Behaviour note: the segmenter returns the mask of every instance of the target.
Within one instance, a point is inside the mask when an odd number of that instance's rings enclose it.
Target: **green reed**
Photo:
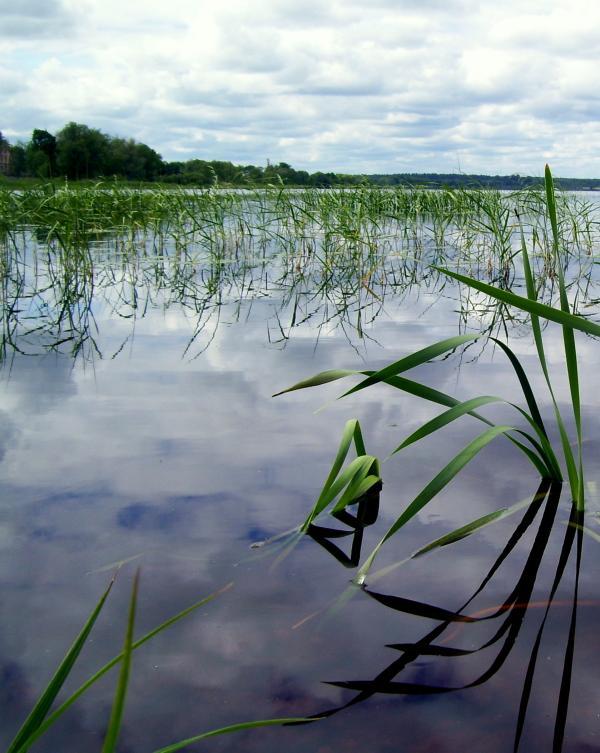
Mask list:
[[[519,232],[523,229],[531,250],[531,268],[539,298],[550,303],[558,290],[553,237],[543,193],[531,190],[508,194],[495,191],[360,187],[349,190],[289,190],[280,185],[254,190],[235,191],[171,189],[133,189],[129,186],[110,181],[93,186],[47,185],[16,191],[0,188],[0,275],[2,282],[2,349],[31,350],[26,333],[43,331],[42,348],[71,348],[72,354],[99,355],[91,302],[99,295],[114,296],[125,317],[136,317],[158,302],[185,306],[198,319],[190,349],[218,322],[218,309],[228,301],[240,306],[246,296],[278,293],[282,302],[270,334],[284,342],[299,322],[320,320],[320,326],[350,328],[360,339],[368,337],[368,324],[381,312],[386,291],[400,299],[416,285],[441,292],[448,276],[437,270],[444,267],[511,291],[519,277]],[[595,298],[592,273],[598,229],[593,206],[575,197],[555,197],[562,220],[558,229],[562,260],[572,264],[567,283],[583,301]],[[482,300],[471,293],[461,301],[463,327],[471,319],[486,319],[489,332],[500,330],[515,313],[490,295]]]
[[[508,358],[521,386],[526,408],[494,396],[478,396],[460,403],[456,398],[400,375],[477,339],[481,335],[462,335],[439,342],[407,356],[378,371],[362,371],[334,370],[323,372],[294,385],[283,392],[315,386],[358,374],[366,378],[344,393],[342,397],[380,383],[447,407],[446,411],[422,426],[396,447],[392,454],[436,432],[466,414],[487,424],[488,428],[454,456],[405,508],[359,568],[355,580],[363,583],[381,547],[446,487],[479,452],[499,436],[506,436],[530,461],[542,477],[560,483],[562,475],[557,453],[552,446],[533,391],[524,370],[514,352],[502,341],[492,338]],[[523,296],[438,265],[433,265],[436,271],[485,294],[495,300],[529,314],[539,363],[551,397],[573,503],[579,512],[584,510],[584,480],[582,450],[582,428],[578,366],[574,331],[578,330],[596,336],[600,336],[600,326],[575,314],[571,309],[563,269],[564,259],[557,201],[550,169],[545,167],[545,207],[550,230],[553,267],[556,271],[560,308],[554,308],[538,300],[536,286],[518,209],[514,213],[521,233],[521,252],[527,295]],[[540,318],[561,324],[572,411],[576,434],[574,451],[553,389],[544,348]],[[331,501],[331,489],[341,489],[360,467],[365,478],[350,486],[331,512],[336,512],[357,501],[364,491],[360,484],[367,477],[372,485],[379,480],[377,459],[360,460],[365,454],[361,436],[357,449],[357,459],[342,472],[343,459],[339,452],[313,512],[325,509],[324,500]],[[528,425],[528,431],[506,424],[496,425],[478,413],[477,409],[493,402],[503,402],[518,412]],[[503,243],[510,220],[503,209],[489,229],[500,234],[499,242]],[[485,214],[490,218],[493,207],[487,207]]]
[[[85,645],[89,642],[91,633],[114,584],[113,578],[95,606],[86,622],[31,711],[7,749],[6,753],[26,753],[76,702],[91,687],[115,666],[120,665],[120,671],[116,685],[111,713],[107,725],[101,753],[114,753],[120,732],[131,671],[133,653],[144,644],[232,587],[232,583],[174,615],[135,641],[134,632],[138,598],[139,569],[133,578],[123,650],[93,674],[73,693],[52,712],[52,709],[61,690],[71,673]],[[249,729],[317,720],[294,717],[243,722],[208,731],[161,748],[153,753],[172,753],[206,738]]]

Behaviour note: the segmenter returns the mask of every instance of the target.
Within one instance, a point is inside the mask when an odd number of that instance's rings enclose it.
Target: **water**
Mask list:
[[[21,311],[13,347],[5,348],[0,410],[0,576],[2,583],[0,654],[0,742],[8,744],[120,562],[124,562],[107,604],[65,690],[72,689],[121,649],[133,570],[142,567],[137,635],[230,582],[234,586],[136,652],[119,751],[148,751],[219,726],[254,719],[334,713],[315,724],[244,732],[204,742],[204,749],[224,751],[401,751],[512,750],[529,662],[537,657],[521,742],[521,750],[551,750],[556,716],[567,707],[559,692],[574,644],[573,669],[563,751],[593,751],[600,745],[597,626],[600,609],[597,587],[600,543],[584,535],[575,636],[570,642],[578,540],[569,540],[569,490],[543,504],[490,581],[462,613],[491,620],[452,623],[432,641],[441,656],[422,651],[399,672],[400,651],[386,646],[419,642],[445,619],[422,604],[455,613],[472,596],[519,526],[526,508],[455,544],[407,562],[362,591],[349,585],[354,572],[308,536],[281,558],[275,545],[251,547],[302,522],[324,483],[346,419],[359,417],[368,451],[382,458],[439,408],[381,386],[333,403],[344,383],[272,398],[270,394],[320,370],[376,368],[473,324],[453,289],[430,282],[369,290],[342,277],[311,301],[311,279],[302,290],[274,285],[260,262],[237,274],[211,298],[183,294],[172,281],[158,284],[155,265],[140,261],[137,287],[113,282],[121,273],[113,263],[100,268],[86,306],[71,306],[71,328],[56,329],[55,288],[32,299],[33,321]],[[498,439],[381,551],[373,571],[401,560],[434,539],[489,512],[533,497],[540,483],[532,467],[506,440]],[[384,463],[379,517],[364,529],[362,560],[409,501],[479,429],[473,420],[466,418]],[[488,342],[417,370],[409,376],[461,398],[493,393],[521,402],[518,385],[502,354]],[[100,749],[117,677],[114,672],[96,685],[34,746],[39,751]],[[597,494],[600,400],[596,386],[600,352],[594,339],[579,337],[588,492],[587,528],[599,535]],[[559,329],[550,324],[546,332],[549,361],[561,407],[569,401]],[[516,322],[510,340],[540,394],[546,395],[527,328]],[[562,552],[568,559],[535,654],[536,641]],[[503,623],[505,632],[486,649],[459,656],[442,655],[448,647],[474,651],[491,639]],[[485,415],[517,421],[511,409],[491,406]],[[544,529],[542,517],[556,505],[556,522]],[[351,537],[330,540],[348,554]],[[551,407],[545,397],[541,410],[552,424]],[[515,609],[500,608],[514,590]],[[323,525],[345,529],[344,523],[324,520]],[[353,689],[327,683],[358,683]]]

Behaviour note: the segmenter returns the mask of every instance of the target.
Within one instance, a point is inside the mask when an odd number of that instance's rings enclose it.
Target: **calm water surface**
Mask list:
[[[528,668],[533,676],[520,749],[550,752],[556,719],[565,709],[565,656],[572,675],[563,751],[600,751],[599,542],[584,536],[574,639],[572,633],[577,541],[570,541],[568,489],[552,494],[525,520],[526,508],[460,542],[414,560],[361,590],[349,587],[354,570],[331,554],[350,553],[351,538],[331,539],[329,549],[307,536],[282,559],[275,546],[251,547],[300,523],[321,490],[347,418],[360,418],[368,451],[383,458],[438,408],[380,386],[334,403],[341,383],[274,398],[270,394],[320,370],[376,368],[465,327],[457,290],[422,287],[386,292],[383,306],[371,299],[358,331],[356,306],[338,318],[333,294],[298,313],[298,300],[253,280],[242,304],[230,292],[204,316],[169,301],[164,289],[126,312],[114,293],[92,300],[90,338],[74,359],[65,344],[48,353],[48,331],[31,332],[4,360],[0,404],[0,576],[2,587],[0,649],[0,743],[10,741],[120,562],[124,561],[110,599],[68,684],[70,690],[120,650],[133,572],[142,567],[137,635],[210,593],[232,582],[232,588],[136,652],[119,751],[146,752],[212,728],[251,719],[333,713],[316,724],[240,733],[203,742],[196,749],[223,751],[352,752],[512,751]],[[540,481],[528,463],[506,440],[498,439],[380,553],[376,569],[401,560],[422,545],[488,512],[534,497]],[[384,462],[379,518],[364,530],[363,557],[413,497],[480,429],[467,418]],[[507,360],[488,343],[416,370],[413,377],[461,398],[492,393],[523,402]],[[99,750],[110,711],[116,674],[97,683],[34,748],[41,752]],[[583,335],[579,339],[589,512],[585,526],[600,535],[598,493],[600,433],[599,346]],[[542,396],[543,414],[553,421],[528,330],[510,326],[511,342]],[[560,332],[550,325],[546,333],[549,359],[561,405],[569,401]],[[472,597],[497,562],[495,574],[461,613],[489,619],[440,625]],[[547,618],[546,607],[562,554],[566,562]],[[518,420],[508,408],[491,407],[486,414],[509,422]],[[350,530],[340,522],[324,520],[323,525]],[[501,607],[512,596],[515,609]]]

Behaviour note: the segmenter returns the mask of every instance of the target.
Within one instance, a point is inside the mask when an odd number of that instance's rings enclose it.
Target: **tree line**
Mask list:
[[[28,142],[11,145],[0,135],[0,150],[8,148],[10,156],[7,174],[14,177],[33,177],[47,179],[60,177],[72,180],[107,178],[116,177],[133,181],[156,182],[205,187],[213,185],[236,186],[256,186],[274,184],[301,187],[347,187],[360,185],[397,186],[416,186],[462,188],[471,187],[505,189],[517,189],[543,185],[543,178],[516,175],[502,176],[427,173],[380,174],[360,175],[318,171],[313,173],[295,169],[285,161],[264,166],[234,164],[229,161],[192,159],[185,161],[166,161],[152,148],[133,139],[110,136],[95,128],[71,121],[55,134],[41,129],[34,129]],[[600,190],[600,179],[558,179],[556,183],[568,190]]]
[[[13,177],[26,177],[49,178],[64,177],[73,180],[116,177],[134,181],[156,181],[194,186],[208,186],[216,184],[242,186],[282,183],[287,185],[325,187],[358,184],[365,179],[361,176],[316,172],[311,174],[302,170],[296,170],[286,163],[268,164],[264,167],[252,165],[236,165],[228,161],[192,159],[187,161],[166,161],[149,146],[131,139],[110,136],[86,125],[70,122],[54,135],[43,129],[34,129],[28,142],[9,145],[10,153],[9,175]]]

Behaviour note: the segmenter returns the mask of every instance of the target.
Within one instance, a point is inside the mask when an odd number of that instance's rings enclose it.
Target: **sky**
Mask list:
[[[600,89],[597,84],[600,47],[600,4],[595,0],[383,0],[111,0],[0,0],[0,129],[11,143],[28,139],[34,127],[56,132],[69,121],[84,123],[115,136],[131,137],[148,144],[168,160],[219,159],[262,165],[284,161],[299,169],[360,173],[433,172],[540,175],[546,162],[562,177],[600,177]]]

